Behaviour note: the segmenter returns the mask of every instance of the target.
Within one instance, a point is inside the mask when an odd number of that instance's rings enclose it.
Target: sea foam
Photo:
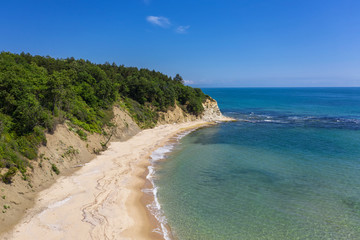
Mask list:
[[[196,129],[192,130],[186,131],[175,136],[174,139],[175,141],[171,143],[157,149],[150,155],[150,161],[151,165],[148,168],[148,174],[146,177],[150,182],[153,188],[149,189],[143,189],[142,191],[149,194],[153,194],[154,201],[146,206],[152,214],[160,224],[160,228],[153,229],[153,231],[162,235],[165,240],[171,240],[170,233],[166,226],[168,222],[161,207],[158,197],[158,188],[155,184],[154,180],[155,174],[155,168],[154,164],[160,160],[166,159],[167,154],[168,154],[173,150],[175,145],[179,142],[179,140],[188,134],[195,130]]]

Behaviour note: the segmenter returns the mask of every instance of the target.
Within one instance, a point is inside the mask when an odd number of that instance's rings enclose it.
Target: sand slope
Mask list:
[[[11,233],[1,236],[1,239],[90,239],[153,239],[155,234],[151,234],[151,227],[145,208],[140,201],[142,194],[140,190],[144,184],[143,175],[149,162],[149,156],[152,151],[161,146],[174,135],[189,128],[195,128],[210,123],[203,120],[185,123],[163,125],[152,129],[145,130],[124,142],[113,142],[107,150],[72,175],[59,178],[56,183],[39,194],[34,207],[28,211],[24,219],[15,227]],[[161,239],[159,234],[155,239]]]

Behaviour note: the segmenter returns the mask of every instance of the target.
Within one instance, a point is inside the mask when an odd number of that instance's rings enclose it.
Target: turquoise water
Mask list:
[[[360,88],[304,88],[288,89],[274,88],[272,89],[204,89],[205,92],[216,99],[224,114],[237,118],[238,122],[223,123],[216,126],[204,128],[191,133],[180,140],[166,161],[160,161],[155,164],[156,173],[154,182],[158,188],[157,196],[175,239],[202,239],[206,240],[239,239],[360,239]]]

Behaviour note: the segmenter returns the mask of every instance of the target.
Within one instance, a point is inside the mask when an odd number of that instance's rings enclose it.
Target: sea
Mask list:
[[[154,185],[155,202],[148,206],[161,224],[157,231],[167,239],[192,240],[215,240],[264,239],[268,240],[317,239],[360,239],[360,88],[211,88],[202,90],[217,101],[223,115],[235,118],[236,122],[220,123],[214,126],[206,127],[180,135],[171,143],[155,151],[152,155],[148,178]]]

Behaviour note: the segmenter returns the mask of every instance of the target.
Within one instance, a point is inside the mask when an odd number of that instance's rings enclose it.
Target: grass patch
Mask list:
[[[78,154],[79,154],[79,150],[74,148],[73,146],[69,146],[62,155],[63,159],[65,157],[70,157],[70,158]]]
[[[80,139],[82,139],[84,141],[88,140],[87,139],[87,135],[83,130],[79,129],[75,132],[79,135]]]

